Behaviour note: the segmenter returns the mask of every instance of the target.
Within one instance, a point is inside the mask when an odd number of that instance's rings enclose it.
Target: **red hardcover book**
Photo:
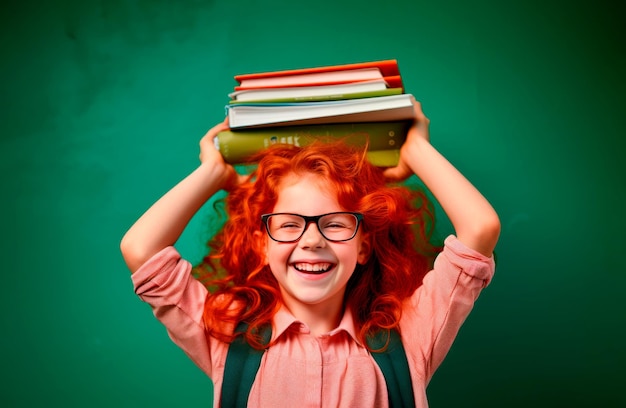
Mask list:
[[[403,88],[397,60],[383,60],[377,61],[338,65],[308,68],[276,71],[250,74],[241,74],[234,77],[239,85],[235,87],[235,91],[250,89],[269,87],[303,86],[331,85],[372,79],[376,76],[384,78],[389,84],[389,88]]]

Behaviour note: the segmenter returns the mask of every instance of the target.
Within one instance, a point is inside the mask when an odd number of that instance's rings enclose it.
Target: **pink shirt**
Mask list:
[[[249,397],[249,407],[298,406],[303,407],[388,407],[388,399],[385,381],[381,371],[365,347],[358,341],[351,311],[346,311],[339,326],[327,334],[315,336],[283,307],[273,318],[272,339],[277,341],[264,355]],[[417,407],[427,407],[426,386],[449,350],[460,327],[470,312],[479,294],[492,278],[495,268],[494,260],[464,246],[454,235],[445,240],[444,250],[436,259],[433,270],[426,275],[423,283],[405,304],[400,325],[403,343],[409,363],[415,398]],[[214,339],[206,340],[202,317],[207,289],[190,275],[191,265],[172,247],[167,247],[154,256],[132,275],[135,291],[142,300],[150,304],[156,317],[164,324],[171,338],[214,382],[214,407],[219,407],[225,360],[229,345]]]

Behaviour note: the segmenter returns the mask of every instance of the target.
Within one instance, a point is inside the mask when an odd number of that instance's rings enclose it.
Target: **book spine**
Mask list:
[[[369,162],[375,166],[380,167],[394,167],[398,164],[400,156],[400,149],[378,150],[371,150],[366,153]]]
[[[350,123],[275,127],[234,131],[228,130],[219,132],[214,139],[216,147],[220,152],[227,163],[236,164],[247,162],[251,156],[275,144],[289,144],[299,146],[305,146],[316,140],[329,141],[341,139],[348,144],[360,147],[367,147],[368,152],[377,152],[371,154],[377,163],[384,163],[397,162],[397,154],[391,159],[386,155],[378,152],[390,150],[398,150],[404,142],[410,125],[409,121]],[[383,167],[388,165],[376,164]]]

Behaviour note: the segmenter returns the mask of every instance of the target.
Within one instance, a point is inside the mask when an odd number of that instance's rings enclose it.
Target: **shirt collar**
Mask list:
[[[274,342],[279,337],[283,335],[283,333],[293,325],[298,325],[302,331],[306,333],[310,332],[306,324],[300,321],[282,304],[279,310],[278,310],[273,319],[273,328],[271,341]],[[347,332],[357,344],[362,345],[357,336],[354,321],[353,314],[350,308],[347,308],[344,313],[338,327],[329,332],[328,335],[333,336],[342,331]]]

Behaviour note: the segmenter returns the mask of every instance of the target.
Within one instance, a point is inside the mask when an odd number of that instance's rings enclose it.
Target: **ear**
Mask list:
[[[359,245],[357,257],[357,263],[363,265],[367,262],[370,256],[371,252],[371,243],[369,234],[362,234],[361,241]]]
[[[269,263],[267,255],[267,238],[266,234],[265,234],[260,231],[255,231],[253,234],[254,244],[259,252],[264,254],[264,265],[268,265]]]

